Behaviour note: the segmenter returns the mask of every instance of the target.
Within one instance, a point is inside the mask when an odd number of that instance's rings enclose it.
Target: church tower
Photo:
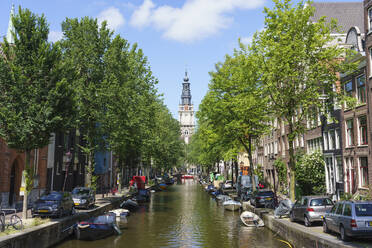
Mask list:
[[[194,113],[194,107],[191,101],[191,96],[189,78],[186,70],[185,74],[181,98],[181,103],[179,106],[179,121],[181,129],[181,136],[187,145],[189,141],[189,140],[192,135],[194,131],[195,126]]]

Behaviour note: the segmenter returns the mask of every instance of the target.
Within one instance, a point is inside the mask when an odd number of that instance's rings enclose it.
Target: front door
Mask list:
[[[9,201],[9,206],[12,206],[14,202],[15,194],[14,196],[15,190],[15,167],[17,167],[13,164],[11,171],[10,180],[9,198],[8,203]]]

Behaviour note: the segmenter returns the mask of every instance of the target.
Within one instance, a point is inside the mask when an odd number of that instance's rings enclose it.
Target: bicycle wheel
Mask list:
[[[14,214],[14,215],[11,216],[10,220],[10,224],[13,228],[17,230],[22,229],[23,229],[22,219],[18,216]]]

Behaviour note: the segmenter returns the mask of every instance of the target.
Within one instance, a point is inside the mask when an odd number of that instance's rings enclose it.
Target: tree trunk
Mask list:
[[[234,185],[234,180],[235,182],[234,177],[234,160],[230,160],[231,175],[232,185]]]
[[[30,162],[31,150],[27,150],[25,153],[26,160],[25,163],[25,167],[23,173],[25,174],[24,181],[24,195],[23,202],[22,217],[24,220],[27,219],[27,211],[28,193],[27,182],[30,178],[32,176],[28,174],[27,171],[30,167]]]
[[[294,152],[292,132],[293,132],[293,126],[291,122],[289,122],[289,133],[288,137],[289,149],[289,163],[290,181],[290,199],[293,203],[295,200],[295,161]]]
[[[254,174],[253,166],[252,149],[252,140],[251,136],[249,136],[248,141],[248,157],[250,165],[249,167],[251,175],[252,181],[252,188],[254,192],[256,189],[255,175]]]
[[[238,169],[238,162],[235,158],[234,162],[235,170],[235,174],[236,180],[235,180],[237,183],[239,174]]]

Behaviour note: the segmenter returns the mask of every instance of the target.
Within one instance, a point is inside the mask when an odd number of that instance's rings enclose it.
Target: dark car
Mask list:
[[[94,193],[92,189],[88,187],[77,187],[72,190],[72,196],[74,204],[76,208],[86,208],[86,209],[92,206],[94,206],[95,201],[95,197]]]
[[[327,212],[323,218],[323,231],[327,233],[331,231],[335,232],[340,234],[340,238],[345,241],[349,240],[350,237],[372,237],[372,201],[340,201],[342,202],[337,202],[329,212]]]
[[[304,222],[305,226],[309,227],[314,222],[322,222],[322,216],[333,207],[334,204],[330,198],[326,196],[303,196],[300,200],[296,201],[292,208],[290,212],[290,221],[296,221],[296,220]]]
[[[52,192],[43,195],[34,203],[32,209],[31,208],[32,217],[40,216],[55,217],[61,217],[67,214],[73,214],[75,210],[73,201],[70,192]]]
[[[250,199],[250,203],[256,207],[265,206],[270,206],[274,207],[276,202],[275,195],[273,191],[269,190],[256,190],[258,191],[254,191]]]

